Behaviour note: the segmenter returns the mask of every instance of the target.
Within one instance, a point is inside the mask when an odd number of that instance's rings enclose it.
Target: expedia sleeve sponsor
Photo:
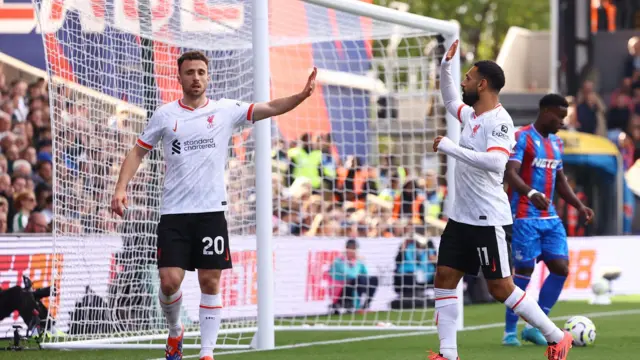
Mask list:
[[[492,132],[492,136],[507,140],[509,139],[509,130],[507,125],[503,124],[502,124],[495,128]]]
[[[201,150],[205,149],[214,148],[216,147],[215,140],[214,138],[202,138],[204,139],[190,140],[186,141],[183,143],[184,151]]]

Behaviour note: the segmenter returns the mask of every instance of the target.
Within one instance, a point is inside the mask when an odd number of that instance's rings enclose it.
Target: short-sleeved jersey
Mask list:
[[[228,145],[234,128],[253,121],[253,104],[226,99],[215,101],[208,99],[204,105],[196,109],[186,106],[179,100],[163,105],[156,110],[137,140],[137,145],[150,151],[160,140],[162,144],[166,166],[161,209],[161,214],[180,214],[225,211],[227,207],[225,179],[225,170],[228,152]]]
[[[549,199],[553,199],[554,194],[557,171],[563,168],[562,156],[563,152],[563,142],[558,136],[551,134],[547,137],[542,136],[531,124],[520,129],[516,133],[516,144],[510,157],[510,161],[516,161],[521,163],[519,174],[525,183],[544,194]],[[557,216],[556,209],[552,202],[547,210],[538,210],[525,195],[519,194],[516,190],[509,189],[509,196],[511,200],[512,213],[514,218],[548,218]]]
[[[455,198],[450,218],[458,222],[472,225],[485,226],[500,226],[512,224],[511,212],[508,197],[503,188],[504,169],[499,172],[494,172],[480,169],[461,161],[456,161],[455,170]],[[507,111],[501,105],[476,117],[472,107],[461,105],[456,114],[463,125],[459,143],[461,147],[478,152],[486,152],[497,151],[509,156],[515,142],[513,121]]]

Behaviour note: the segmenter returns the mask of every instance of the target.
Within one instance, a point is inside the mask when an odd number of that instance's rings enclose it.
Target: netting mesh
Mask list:
[[[447,128],[438,88],[438,64],[443,54],[442,39],[434,34],[319,7],[296,0],[270,0],[271,98],[287,96],[301,90],[313,65],[319,68],[317,93],[292,112],[273,119],[273,211],[276,325],[280,327],[421,327],[433,325],[428,288],[432,282],[437,248],[430,236],[438,234],[445,190],[443,160],[430,151],[432,139]],[[186,50],[203,50],[210,59],[210,97],[252,101],[251,1],[151,1],[151,10],[123,0],[101,2],[34,0],[47,54],[54,137],[55,179],[54,225],[55,253],[60,255],[54,276],[61,281],[51,305],[55,331],[49,342],[89,340],[100,342],[124,341],[142,343],[166,337],[166,325],[157,300],[158,280],[155,259],[155,244],[164,169],[160,145],[147,156],[128,188],[129,210],[124,219],[114,218],[108,207],[123,158],[145,125],[148,110],[183,96],[176,78],[176,59]],[[255,330],[257,313],[254,142],[252,128],[239,129],[231,140],[226,177],[229,205],[228,218],[234,270],[225,272],[222,280],[224,311],[219,347],[247,346]],[[199,295],[197,277],[190,272],[184,282],[183,316],[188,335],[197,336]],[[366,271],[354,277],[345,273],[354,252]],[[345,250],[345,238],[358,238],[358,250]],[[143,25],[149,23],[143,14],[151,14],[151,32]]]

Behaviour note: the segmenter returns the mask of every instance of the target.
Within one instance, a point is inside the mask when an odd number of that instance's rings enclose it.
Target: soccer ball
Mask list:
[[[567,331],[570,332],[573,338],[573,346],[587,346],[591,345],[595,342],[596,336],[596,328],[593,322],[589,318],[582,316],[574,316],[567,320],[563,328]]]

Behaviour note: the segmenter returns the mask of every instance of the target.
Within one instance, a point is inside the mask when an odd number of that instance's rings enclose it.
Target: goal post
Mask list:
[[[252,345],[261,350],[271,349],[275,348],[275,334],[274,325],[275,319],[273,299],[274,295],[273,246],[272,216],[273,202],[271,155],[272,142],[271,119],[265,119],[255,125],[256,151],[255,160],[256,178],[261,180],[256,182],[256,222],[257,286],[258,297],[257,311],[258,315],[257,324],[258,328]],[[270,66],[269,11],[268,1],[252,0],[252,35],[254,74],[254,101],[259,102],[269,101],[271,90],[270,79],[271,75]]]
[[[313,66],[319,67],[315,94],[292,112],[236,130],[232,136],[226,173],[229,208],[227,215],[234,268],[222,273],[223,318],[217,349],[273,349],[281,335],[290,342],[304,342],[292,335],[309,331],[349,331],[355,338],[371,331],[435,330],[432,305],[405,305],[401,286],[398,291],[396,252],[409,247],[426,258],[420,264],[421,284],[426,284],[435,270],[433,259],[443,221],[426,212],[430,201],[422,195],[432,175],[439,184],[453,184],[454,158],[432,155],[431,142],[442,133],[457,143],[461,124],[444,110],[438,87],[440,58],[459,34],[458,24],[371,4],[372,0],[147,0],[148,15],[137,1],[33,0],[47,56],[47,71],[50,81],[54,174],[53,276],[56,287],[50,303],[49,333],[42,346],[49,348],[163,349],[167,327],[158,302],[159,281],[155,261],[156,229],[164,168],[160,146],[146,157],[128,189],[130,207],[124,219],[115,218],[109,211],[109,197],[115,185],[120,164],[147,121],[139,110],[178,99],[182,94],[176,79],[176,59],[185,50],[201,50],[210,58],[211,86],[206,90],[209,97],[255,102],[291,95],[301,90]],[[198,307],[200,294],[195,273],[186,273],[181,319],[186,328],[184,349],[199,349]],[[338,159],[338,169],[324,164],[319,186],[291,161],[306,142]],[[71,82],[129,103],[137,115],[114,111],[79,91],[69,92]],[[362,283],[339,276],[342,265],[359,258],[364,269]],[[460,80],[460,57],[453,58],[452,73],[457,85]],[[446,189],[444,213],[455,195],[453,185]],[[460,311],[459,328],[463,326],[462,285],[458,289]],[[380,173],[385,160],[393,171]],[[402,197],[405,190],[413,196],[410,204]],[[378,190],[367,194],[369,182]]]

